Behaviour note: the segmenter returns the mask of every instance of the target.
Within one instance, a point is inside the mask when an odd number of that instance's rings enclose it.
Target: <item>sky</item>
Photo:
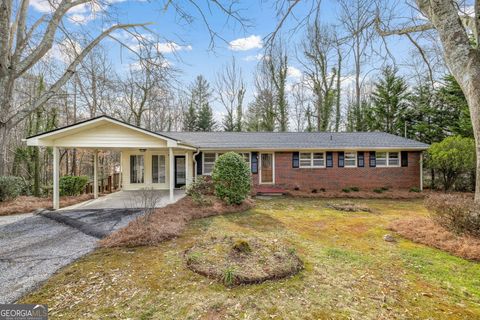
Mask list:
[[[165,10],[160,1],[116,0],[108,0],[108,16],[101,14],[97,6],[81,5],[70,10],[65,23],[70,29],[80,32],[88,32],[93,36],[111,23],[110,19],[125,23],[141,23],[150,22],[148,29],[152,31],[151,36],[159,37],[163,53],[170,64],[180,71],[179,76],[181,82],[187,85],[193,81],[196,76],[202,74],[214,86],[216,74],[234,57],[241,68],[247,87],[246,101],[253,99],[254,73],[259,60],[262,56],[265,37],[274,30],[278,21],[273,1],[243,0],[237,5],[243,18],[248,19],[248,28],[242,28],[231,19],[226,22],[226,16],[218,9],[209,10],[205,5],[206,1],[195,1],[200,5],[211,28],[217,32],[223,39],[215,38],[215,47],[211,48],[211,39],[206,26],[192,5],[185,7],[196,19],[190,23],[183,21],[172,7]],[[283,38],[287,43],[290,56],[288,81],[293,84],[302,76],[301,65],[295,60],[295,52],[304,33],[300,32],[283,34]],[[103,42],[103,46],[108,50],[112,64],[119,73],[127,71],[133,57],[126,49],[122,49],[115,41],[108,39]],[[339,8],[335,0],[323,0],[320,19],[322,23],[338,23]],[[388,40],[393,48],[396,56],[404,60],[408,60],[411,49],[403,38],[393,37]],[[47,0],[30,0],[31,12],[34,18],[50,10]],[[282,31],[289,31],[296,23],[293,17],[301,17],[308,7],[302,3],[295,8],[291,19],[286,21]],[[127,33],[121,31],[116,33],[117,37],[128,44],[131,38]],[[214,109],[217,120],[224,112],[219,105],[214,103]],[[348,59],[344,77],[349,78]],[[175,3],[188,4],[190,1],[178,1]]]

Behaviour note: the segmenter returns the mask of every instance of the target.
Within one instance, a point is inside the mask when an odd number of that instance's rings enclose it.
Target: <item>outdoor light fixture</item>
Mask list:
[[[140,152],[144,152],[148,149],[139,149]]]

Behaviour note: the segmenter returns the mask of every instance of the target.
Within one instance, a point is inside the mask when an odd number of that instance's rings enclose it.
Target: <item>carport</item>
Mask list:
[[[94,152],[93,170],[94,198],[98,199],[98,150],[115,150],[121,153],[120,171],[122,190],[138,190],[145,189],[168,190],[170,203],[175,200],[175,190],[187,185],[193,180],[193,158],[196,148],[161,134],[150,131],[115,119],[107,116],[102,116],[26,138],[25,140],[28,146],[51,147],[53,152],[53,209],[59,209],[60,148],[88,149]]]

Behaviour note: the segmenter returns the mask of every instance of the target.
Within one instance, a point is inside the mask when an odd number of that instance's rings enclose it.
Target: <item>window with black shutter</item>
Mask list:
[[[369,156],[369,166],[372,167],[376,167],[376,152],[374,151],[370,151]]]
[[[299,168],[299,152],[293,152],[292,155],[292,168]]]
[[[202,152],[201,152],[196,155],[195,154],[195,159],[197,167],[196,169],[197,171],[197,175],[202,175],[202,158]]]
[[[359,152],[358,151],[357,156],[358,167],[364,167],[364,152]]]
[[[404,167],[408,167],[408,152],[406,151],[402,151],[401,154],[401,166]]]
[[[326,167],[329,168],[333,167],[333,153],[331,152],[327,152],[326,155]]]
[[[251,171],[253,174],[257,174],[258,172],[258,152],[252,152],[251,155]]]
[[[338,152],[338,167],[344,167],[344,152]]]

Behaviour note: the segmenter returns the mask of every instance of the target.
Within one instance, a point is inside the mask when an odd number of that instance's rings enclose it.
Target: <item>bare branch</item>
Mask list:
[[[433,88],[434,83],[433,72],[429,62],[426,56],[424,51],[421,47],[413,38],[408,32],[406,35],[407,37],[410,41],[418,50],[423,60],[427,66],[429,73],[429,78]]]

